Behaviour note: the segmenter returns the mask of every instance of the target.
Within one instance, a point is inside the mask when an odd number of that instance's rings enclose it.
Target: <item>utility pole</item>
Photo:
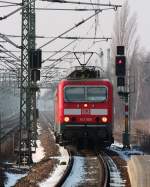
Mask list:
[[[37,88],[36,79],[32,80],[32,77],[31,80],[32,81],[31,88],[31,107],[32,105],[31,110],[32,110],[31,112],[32,116],[31,127],[31,137],[32,149],[33,147],[35,151],[36,149],[37,132],[37,124],[36,107],[36,94]],[[34,50],[35,52],[35,35],[36,37],[35,28],[35,0],[34,2],[30,4],[30,50]],[[31,69],[31,73],[32,75],[32,71]]]
[[[123,133],[123,148],[125,149],[126,148],[130,148],[130,135],[129,130],[130,132],[129,123],[129,93],[130,95],[129,91],[125,91],[127,92],[124,92],[124,96],[125,106],[125,131]]]
[[[125,127],[124,131],[122,135],[123,141],[123,149],[130,149],[130,111],[129,113],[130,109],[130,90],[129,71],[126,71],[125,84],[124,92],[123,96],[124,100],[124,115],[125,113],[124,118],[125,116],[124,122]],[[128,63],[127,65],[126,63],[126,67],[128,67]],[[128,69],[130,68],[126,68]]]
[[[1,154],[1,127],[2,129],[1,124],[1,112],[0,115],[0,156]]]
[[[22,0],[22,6],[23,4],[22,11],[22,29],[21,50],[21,75],[20,96],[20,128],[19,135],[20,133],[19,140],[18,162],[21,166],[21,164],[28,164],[28,165],[32,163],[32,134],[31,123],[32,125],[31,118],[31,71],[29,63],[30,63],[29,53],[32,48],[35,48],[35,0]]]

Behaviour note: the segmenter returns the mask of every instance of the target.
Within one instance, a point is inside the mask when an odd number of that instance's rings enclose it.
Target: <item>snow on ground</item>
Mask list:
[[[17,181],[27,175],[27,173],[25,174],[18,174],[5,172],[6,175],[8,179],[5,187],[10,187],[16,184]],[[44,149],[41,145],[41,144],[40,140],[37,140],[36,142],[37,144],[36,153],[32,154],[32,156],[33,162],[37,163],[38,162],[43,158],[44,158],[45,154]],[[38,134],[40,134],[40,128],[38,128]]]
[[[41,145],[41,141],[39,140],[37,140],[36,143],[37,145],[36,152],[32,154],[32,158],[34,163],[36,163],[40,161],[44,158],[45,154],[44,149]],[[37,124],[38,129],[37,130],[39,136],[41,133],[41,127],[39,125],[39,121]]]
[[[36,152],[32,154],[32,158],[34,163],[36,163],[43,159],[45,155],[44,149],[41,145],[41,144],[40,140],[38,140],[36,141],[37,145]]]
[[[41,135],[41,129],[40,124],[41,123],[37,122],[37,131],[38,135]]]
[[[114,144],[113,143],[109,149],[118,153],[122,159],[127,160],[125,161],[129,160],[130,156],[133,155],[143,155],[144,153],[136,148],[132,147],[134,148],[131,147],[131,149],[123,149],[123,145],[115,141]]]
[[[23,177],[24,177],[28,174],[17,174],[5,172],[6,176],[8,179],[5,185],[5,187],[11,187],[15,185],[17,181]]]
[[[59,161],[59,163],[64,162],[66,162],[66,165],[60,165],[60,164],[56,166],[55,170],[54,170],[52,174],[51,172],[49,178],[44,181],[40,183],[39,184],[40,187],[52,187],[56,185],[60,177],[61,178],[63,175],[64,171],[65,171],[69,160],[69,156],[67,150],[62,147],[59,147],[59,152],[60,150],[61,156],[59,157],[52,157],[58,159]]]
[[[72,170],[68,178],[65,182],[62,187],[72,187],[70,186],[74,187],[82,184],[82,181],[83,183],[85,179],[84,174],[85,176],[84,165],[85,165],[84,162],[84,158],[79,156],[75,156],[74,158],[74,162]]]

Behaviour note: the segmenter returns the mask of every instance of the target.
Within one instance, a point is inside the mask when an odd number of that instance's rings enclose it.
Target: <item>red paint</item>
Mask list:
[[[99,79],[95,80],[86,80],[82,81],[72,80],[63,80],[58,84],[56,93],[55,98],[55,124],[56,124],[60,125],[64,123],[64,109],[81,109],[81,114],[79,115],[66,115],[70,118],[70,122],[68,123],[71,123],[71,119],[75,119],[76,120],[72,122],[83,124],[87,123],[92,124],[93,122],[93,124],[97,123],[96,118],[97,117],[101,118],[100,119],[104,116],[106,116],[108,119],[108,123],[112,123],[113,121],[113,90],[112,85],[110,81],[105,79]],[[107,87],[108,91],[108,96],[106,101],[102,102],[91,102],[93,101],[86,103],[88,102],[65,102],[64,99],[64,87],[67,86],[71,86],[73,85],[80,86],[84,85],[82,86],[103,86]],[[108,109],[108,115],[91,115],[90,113],[90,109]],[[85,104],[87,104],[86,108],[85,105]],[[98,121],[101,123],[101,120]]]

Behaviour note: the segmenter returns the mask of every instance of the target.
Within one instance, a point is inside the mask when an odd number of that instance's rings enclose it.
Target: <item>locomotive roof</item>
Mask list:
[[[111,82],[111,80],[107,78],[94,78],[96,79],[92,78],[90,80],[90,78],[76,79],[68,79],[66,78],[61,80],[66,81],[83,81],[81,82],[86,81],[107,81]]]
[[[98,67],[92,66],[82,66],[84,67],[79,66],[78,68],[78,66],[65,78],[68,80],[78,80],[89,79],[87,80],[94,79],[104,79],[104,71]]]

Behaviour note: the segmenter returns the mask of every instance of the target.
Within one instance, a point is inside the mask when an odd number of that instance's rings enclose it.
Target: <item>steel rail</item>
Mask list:
[[[1,135],[0,141],[2,144],[5,140],[5,138],[11,134],[19,128],[19,124],[17,125],[11,129],[2,136]]]
[[[104,159],[102,151],[101,153],[97,153],[97,156],[99,160],[102,165],[104,172],[102,184],[103,187],[109,187],[110,179],[109,166],[108,168],[107,161]]]
[[[98,156],[97,157],[101,166],[102,166],[103,172],[103,174],[102,181],[100,181],[99,186],[102,187],[109,187],[110,179],[109,169],[107,165],[107,162],[100,153],[96,155]],[[74,156],[73,158],[72,153],[69,152],[69,156],[71,153],[71,156],[69,157],[70,159],[68,163],[67,169],[66,170],[64,174],[60,180],[55,186],[56,187],[61,187],[65,182],[69,176],[72,170],[73,164],[74,159],[73,161]]]
[[[108,179],[109,179],[108,183],[108,187],[115,186],[125,186],[125,184],[120,174],[120,172],[117,166],[110,156],[108,155],[107,154],[107,153],[103,151],[104,152],[101,152],[103,158],[107,164],[108,172],[109,170],[109,175]],[[116,180],[117,177],[117,182]]]
[[[1,131],[4,131],[2,132],[4,133],[1,132],[0,139],[1,144],[3,140],[4,143],[5,138],[11,134],[15,131],[16,131],[19,126],[19,118],[16,116],[11,116],[13,117],[5,120],[5,124],[7,124],[6,127],[1,128]],[[18,124],[17,125],[13,126],[13,123],[14,124]],[[12,128],[11,129],[10,125],[11,127],[12,125],[13,127]]]
[[[62,186],[65,182],[66,180],[69,176],[72,170],[72,169],[74,162],[74,157],[72,152],[68,150],[69,156],[69,161],[66,169],[63,175],[55,186],[56,187],[62,187]]]

